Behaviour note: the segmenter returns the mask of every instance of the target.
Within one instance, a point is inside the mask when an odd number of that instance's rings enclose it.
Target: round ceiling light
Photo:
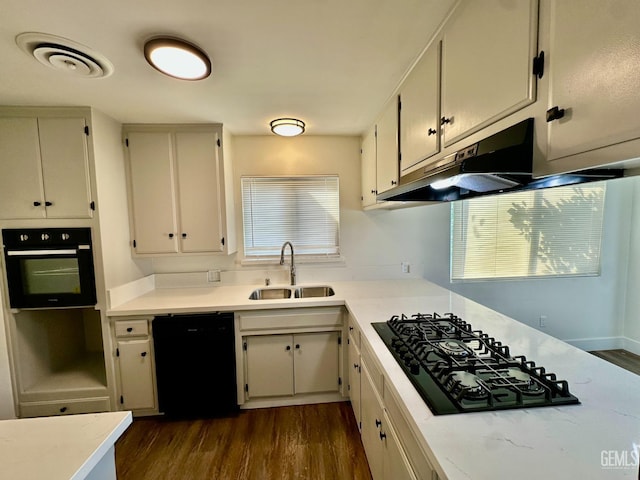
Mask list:
[[[180,79],[189,80],[200,80],[208,77],[211,73],[211,63],[208,57],[204,52],[194,45],[179,39],[167,37],[162,37],[158,38],[154,38],[146,42],[144,46],[144,54],[146,59],[150,65],[159,71],[169,76]]]
[[[301,135],[305,130],[305,123],[300,120],[292,118],[280,118],[270,122],[270,127],[272,132],[278,135],[287,137]]]

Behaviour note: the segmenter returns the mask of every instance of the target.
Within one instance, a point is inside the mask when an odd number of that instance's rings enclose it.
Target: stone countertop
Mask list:
[[[387,379],[384,386],[393,389],[402,403],[403,413],[441,479],[456,480],[570,478],[593,479],[638,478],[636,445],[640,445],[640,377],[430,282],[415,280],[329,282],[337,294],[331,297],[308,299],[248,300],[249,293],[259,285],[253,285],[168,289],[154,289],[111,308],[107,314],[111,317],[171,313],[344,305],[361,328],[363,341],[371,347]],[[434,416],[370,324],[385,321],[395,314],[413,314],[419,312],[454,313],[472,325],[508,345],[512,355],[523,355],[569,383],[570,392],[581,400],[581,405],[573,405]]]
[[[115,442],[132,422],[131,412],[103,413],[21,419],[0,421],[0,477],[8,479],[33,480],[45,479],[52,480],[78,480],[85,479],[112,448]]]

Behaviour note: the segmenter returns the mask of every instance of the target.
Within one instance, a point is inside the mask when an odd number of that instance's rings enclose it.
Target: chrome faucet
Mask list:
[[[281,251],[280,261],[280,265],[284,265],[284,260],[285,246],[289,245],[291,252],[291,260],[290,277],[291,285],[296,285],[296,275],[294,259],[294,246],[288,241],[283,244]]]

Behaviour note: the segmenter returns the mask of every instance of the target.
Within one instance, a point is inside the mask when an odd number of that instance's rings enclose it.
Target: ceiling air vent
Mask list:
[[[110,76],[113,72],[113,65],[101,54],[92,50],[85,46],[64,38],[42,33],[29,33],[20,34],[16,38],[16,44],[26,53],[32,56],[42,64],[54,69],[82,78],[100,78]]]

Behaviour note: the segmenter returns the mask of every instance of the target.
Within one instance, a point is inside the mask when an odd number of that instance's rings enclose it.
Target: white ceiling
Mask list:
[[[268,134],[268,121],[283,116],[291,116],[305,120],[309,135],[358,135],[373,123],[387,100],[454,4],[453,0],[100,0],[2,0],[0,11],[0,105],[90,105],[124,123],[143,122],[222,122],[235,134]],[[103,55],[114,65],[114,75],[99,79],[80,78],[43,66],[16,46],[15,37],[22,32],[41,32],[67,38]],[[200,82],[179,81],[162,75],[147,64],[142,53],[143,41],[159,33],[178,36],[198,45],[208,53],[213,65],[213,75]]]

